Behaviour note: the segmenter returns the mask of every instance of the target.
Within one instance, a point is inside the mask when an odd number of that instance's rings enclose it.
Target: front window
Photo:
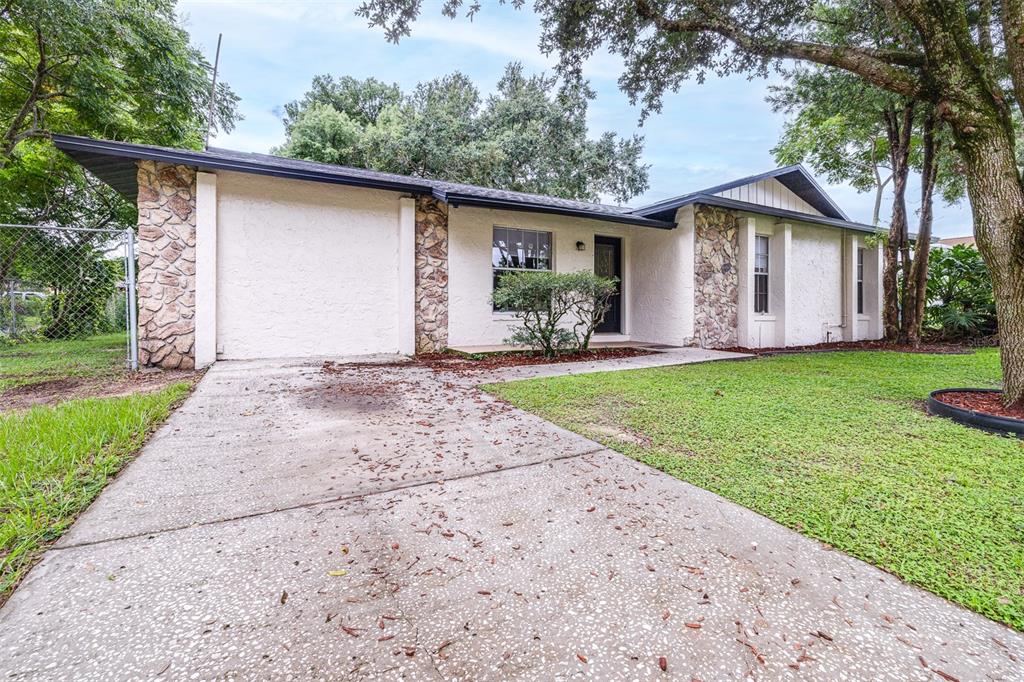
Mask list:
[[[552,267],[552,232],[494,226],[493,230],[492,247],[492,287],[496,288],[500,276],[508,272],[521,271],[550,271]]]
[[[864,248],[858,248],[857,253],[857,314],[864,314]]]
[[[769,238],[765,236],[755,236],[754,282],[754,313],[768,314],[768,294],[769,271]]]

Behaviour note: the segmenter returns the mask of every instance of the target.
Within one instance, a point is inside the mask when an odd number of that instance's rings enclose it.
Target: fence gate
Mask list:
[[[126,369],[138,370],[136,315],[135,239],[132,230],[0,224],[0,348],[19,343],[46,344],[57,354],[67,354],[68,364],[74,363],[76,350],[85,346],[73,342],[91,339],[114,343],[120,335],[124,340]]]

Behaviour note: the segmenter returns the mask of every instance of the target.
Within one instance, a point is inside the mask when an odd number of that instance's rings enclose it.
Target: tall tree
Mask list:
[[[879,225],[885,190],[893,180],[893,170],[890,164],[885,122],[881,112],[893,104],[891,95],[846,72],[823,68],[798,68],[786,72],[786,85],[770,86],[767,100],[775,111],[781,111],[792,116],[784,125],[779,141],[772,151],[777,161],[785,165],[804,163],[836,185],[845,183],[862,192],[874,192],[872,224]]]
[[[594,94],[583,82],[563,88],[555,76],[527,75],[518,63],[509,64],[494,93],[484,100],[471,80],[459,72],[421,84],[408,94],[373,79],[362,81],[347,77],[317,76],[303,99],[285,105],[287,142],[275,151],[288,156],[520,191],[591,200],[607,196],[623,202],[647,189],[647,167],[640,162],[644,142],[639,137],[621,138],[607,131],[596,139],[589,137],[586,121],[587,104]]]
[[[110,0],[22,0],[0,4],[0,222],[62,222],[91,225],[133,223],[131,209],[60,153],[47,141],[50,133],[59,132],[175,146],[201,147],[210,97],[209,66],[175,19],[173,0],[130,1]],[[237,98],[224,82],[219,83],[213,125],[229,131],[237,117]]]
[[[874,225],[879,223],[881,203],[886,186],[893,184],[893,197],[888,237],[885,244],[883,321],[887,338],[906,343],[920,342],[929,249],[911,249],[906,193],[912,171],[920,173],[922,181],[921,209],[918,215],[918,243],[926,243],[931,233],[933,193],[940,188],[946,199],[956,199],[963,186],[949,164],[939,164],[945,153],[933,109],[880,89],[847,72],[828,67],[799,67],[787,73],[787,85],[771,87],[768,99],[775,109],[792,114],[774,151],[777,159],[784,163],[806,162],[833,181],[848,182],[861,191],[875,191]],[[917,300],[923,302],[918,312]]]
[[[1024,401],[1024,187],[1016,156],[1016,125],[1013,114],[1024,104],[1024,2],[1020,0],[875,0],[820,2],[816,0],[635,0],[581,3],[576,0],[537,0],[534,5],[542,20],[541,48],[559,54],[561,74],[578,78],[587,59],[602,47],[624,58],[620,86],[647,111],[660,110],[663,94],[691,77],[702,78],[707,72],[764,74],[785,58],[835,67],[851,73],[877,87],[935,109],[939,120],[948,126],[963,167],[973,213],[976,242],[991,272],[999,319],[1004,396],[1007,405]],[[421,8],[423,0],[365,0],[358,13],[384,28],[391,40],[407,35]],[[454,18],[465,0],[444,0],[443,12]],[[481,6],[469,3],[470,14]]]
[[[188,35],[176,22],[172,0],[21,0],[0,3],[0,223],[67,225],[96,228],[134,226],[136,208],[59,151],[50,143],[50,133],[67,133],[173,146],[201,147],[207,121],[210,92],[209,66],[199,51],[189,45]],[[104,259],[105,235],[32,230],[0,230],[0,280],[15,278],[49,286],[54,293],[47,305],[58,323],[67,310],[83,305],[93,311],[110,281],[88,277],[84,273],[110,274]],[[213,125],[229,131],[237,117],[237,97],[223,81],[218,86]],[[72,335],[89,331],[90,326],[74,327],[62,322],[51,328],[52,335]],[[77,279],[66,280],[73,262]]]

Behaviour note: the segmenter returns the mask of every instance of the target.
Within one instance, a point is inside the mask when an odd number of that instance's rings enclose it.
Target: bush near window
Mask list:
[[[610,297],[616,293],[617,279],[601,277],[586,271],[563,273],[539,271],[535,272],[511,272],[501,275],[492,296],[495,309],[510,311],[518,318],[521,324],[505,341],[511,345],[525,346],[541,351],[547,357],[555,357],[559,352],[588,350],[592,335],[610,308]]]
[[[991,279],[987,267],[980,254],[975,248],[964,245],[957,245],[950,249],[932,249],[929,259],[929,270],[927,288],[926,328],[946,340],[961,340],[995,335],[997,329],[994,298]]]

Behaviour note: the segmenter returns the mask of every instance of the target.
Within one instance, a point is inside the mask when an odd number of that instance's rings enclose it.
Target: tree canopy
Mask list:
[[[519,63],[509,63],[493,94],[484,99],[470,78],[458,72],[423,83],[409,93],[374,79],[360,80],[348,77],[317,76],[303,99],[285,105],[286,144],[274,151],[286,156],[465,183],[593,201],[605,195],[623,203],[648,187],[648,167],[640,162],[644,141],[639,137],[622,138],[609,131],[591,139],[586,124],[587,103],[595,96],[585,82],[563,87],[557,78],[543,74],[527,75]]]
[[[176,22],[173,0],[124,1],[114,0],[21,0],[0,5],[0,222],[52,222],[83,225],[134,224],[134,209],[58,152],[48,140],[49,133],[65,133],[163,145],[198,148],[202,145],[210,97],[210,66],[199,51],[189,44],[188,33]],[[238,117],[236,96],[223,81],[218,86],[213,125],[229,131]]]

